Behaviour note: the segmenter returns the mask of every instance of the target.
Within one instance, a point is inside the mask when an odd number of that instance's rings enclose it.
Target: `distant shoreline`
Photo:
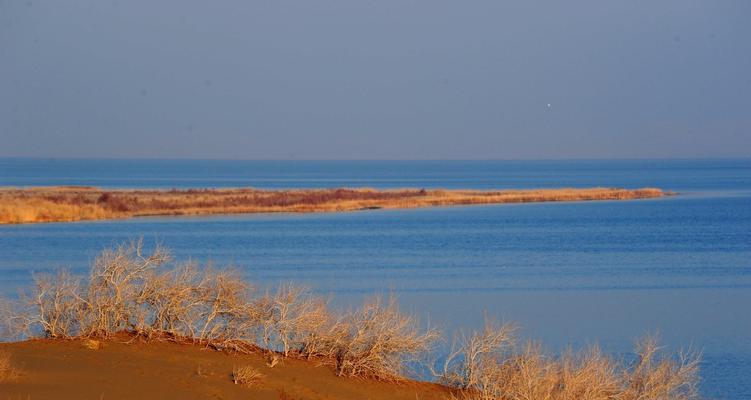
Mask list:
[[[628,189],[603,187],[517,190],[482,190],[404,189],[380,190],[364,188],[266,190],[247,188],[223,189],[183,189],[161,190],[139,189],[106,189],[84,186],[46,186],[24,188],[0,187],[0,224],[14,224],[116,219],[146,216],[236,214],[285,212],[292,213],[336,212],[378,209],[401,209],[459,205],[581,201],[624,200],[658,198],[673,194],[657,188]]]

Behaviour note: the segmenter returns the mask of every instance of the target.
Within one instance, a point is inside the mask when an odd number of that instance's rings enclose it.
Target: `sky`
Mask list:
[[[521,159],[750,157],[751,150],[751,3],[747,0],[552,1],[338,0],[147,1],[143,0],[0,0],[0,157],[197,158],[220,159]]]

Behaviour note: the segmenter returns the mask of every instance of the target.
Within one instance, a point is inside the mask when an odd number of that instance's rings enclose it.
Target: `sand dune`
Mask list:
[[[355,378],[338,377],[330,367],[317,362],[286,358],[271,369],[261,354],[236,355],[205,349],[199,346],[153,341],[147,344],[122,336],[101,343],[102,347],[97,350],[86,348],[82,340],[36,340],[13,343],[0,343],[0,352],[8,353],[19,372],[17,377],[7,382],[0,382],[0,399],[106,399],[244,399],[332,399],[406,399],[444,399],[448,393],[447,389],[434,384],[409,381],[398,384]],[[258,381],[249,387],[233,383],[232,371],[242,366],[250,366],[263,375]]]

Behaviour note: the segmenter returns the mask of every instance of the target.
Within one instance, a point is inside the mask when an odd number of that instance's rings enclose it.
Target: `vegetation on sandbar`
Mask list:
[[[570,201],[623,200],[661,197],[668,194],[657,188],[630,189],[608,188],[579,188],[489,191],[469,190],[436,190],[414,189],[383,190],[367,189],[326,189],[262,190],[246,188],[235,189],[139,190],[106,190],[90,187],[35,187],[31,188],[0,188],[0,224],[55,222],[125,218],[141,216],[291,212],[326,212],[349,211],[385,208],[411,208],[458,205]]]

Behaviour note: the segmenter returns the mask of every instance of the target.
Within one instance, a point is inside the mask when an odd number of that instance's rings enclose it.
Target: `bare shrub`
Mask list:
[[[637,347],[638,359],[633,365],[624,365],[615,362],[595,347],[579,352],[568,351],[557,357],[545,353],[539,344],[528,343],[520,349],[510,349],[505,346],[497,346],[498,343],[510,343],[510,337],[502,333],[503,329],[487,327],[482,334],[474,334],[464,341],[460,351],[452,353],[452,357],[459,357],[461,361],[447,360],[443,381],[458,389],[463,398],[475,400],[528,399],[569,400],[686,400],[699,398],[696,390],[698,358],[694,355],[677,359],[656,355],[658,348],[653,338],[643,339]]]
[[[30,336],[30,328],[37,315],[36,311],[30,308],[28,302],[18,301],[12,301],[8,299],[0,298],[0,341],[19,340]]]
[[[190,340],[200,342],[216,348],[229,349],[245,352],[255,349],[254,342],[261,317],[258,304],[250,296],[250,288],[237,272],[230,270],[199,269],[195,264],[186,264],[179,267],[148,275],[144,281],[141,291],[138,295],[137,304],[146,310],[136,327],[137,332],[148,337],[169,337],[176,340]]]
[[[39,274],[34,276],[34,289],[31,296],[27,300],[30,306],[36,309],[35,318],[30,322],[39,327],[45,336],[53,338],[69,338],[77,335],[79,327],[85,312],[85,302],[81,296],[80,279],[73,276],[66,270],[61,270],[56,275],[48,274]]]
[[[24,297],[23,308],[6,301],[0,302],[0,314],[4,335],[9,336],[11,332],[40,333],[50,338],[91,337],[108,337],[122,331],[133,333],[149,338],[168,338],[181,341],[190,340],[218,348],[248,352],[256,349],[255,341],[261,318],[258,301],[250,297],[248,285],[236,272],[229,270],[202,269],[192,263],[170,268],[163,268],[170,256],[167,251],[158,246],[149,255],[143,252],[142,241],[134,241],[111,250],[106,250],[98,256],[92,266],[87,286],[82,286],[79,279],[62,270],[58,275],[44,274],[35,275],[34,291]],[[308,308],[296,305],[290,314],[305,312]]]
[[[118,246],[113,250],[105,250],[95,260],[89,276],[87,298],[87,319],[82,327],[82,334],[88,336],[107,336],[115,332],[136,328],[139,321],[145,320],[144,311],[136,301],[145,281],[153,274],[154,269],[168,261],[170,257],[168,252],[160,246],[156,247],[152,253],[147,255],[143,253],[143,241],[139,240]]]
[[[66,272],[34,275],[34,289],[18,301],[0,301],[0,327],[3,338],[39,335],[52,338],[85,337],[84,345],[94,349],[101,343],[93,337],[109,337],[121,331],[150,338],[196,343],[217,349],[248,353],[264,348],[269,356],[269,366],[273,367],[282,357],[314,357],[332,365],[339,376],[366,377],[393,381],[403,379],[410,367],[423,359],[439,336],[436,330],[422,329],[417,318],[400,312],[395,298],[374,298],[355,311],[344,313],[332,313],[324,300],[301,286],[283,285],[273,292],[257,295],[237,271],[202,268],[195,264],[170,265],[168,252],[157,246],[153,253],[145,254],[139,240],[103,252],[94,262],[87,282]],[[460,336],[437,372],[434,364],[429,366],[440,382],[452,388],[461,397],[473,400],[689,400],[697,398],[698,354],[682,353],[677,357],[665,356],[652,336],[638,342],[635,361],[630,363],[616,362],[595,347],[580,352],[568,351],[560,355],[550,355],[537,344],[515,345],[513,326],[487,321],[482,331]],[[237,384],[251,385],[262,377],[249,366],[232,371]],[[342,191],[340,197],[353,195]]]
[[[625,400],[647,400],[670,399],[680,400],[697,398],[698,368],[700,356],[696,353],[683,352],[676,358],[666,357],[659,354],[659,348],[656,336],[647,336],[637,342],[636,351],[639,360],[624,373],[624,379],[626,387],[621,397]]]
[[[240,385],[249,387],[256,384],[260,382],[264,376],[264,375],[259,372],[251,366],[242,366],[244,367],[234,368],[232,373],[233,383],[237,385]]]
[[[137,297],[136,302],[140,307],[148,309],[149,313],[140,313],[135,329],[137,333],[150,338],[157,336],[169,335],[175,337],[179,336],[194,337],[202,300],[199,291],[200,273],[194,264],[186,264],[180,267],[157,273],[151,273],[146,278]]]
[[[200,304],[195,336],[198,340],[210,343],[215,347],[222,348],[229,348],[240,351],[246,352],[253,349],[246,344],[254,339],[259,317],[256,305],[251,302],[248,295],[249,288],[245,281],[234,271],[219,271],[207,270],[204,275],[198,288],[200,299]]]
[[[618,376],[618,367],[616,363],[602,353],[598,346],[593,346],[588,349],[580,352],[569,350],[563,354],[556,368],[558,376],[557,383],[559,387],[555,389],[564,391],[559,397],[565,399],[607,399],[620,392],[620,384]]]
[[[380,297],[368,302],[359,310],[346,317],[343,323],[340,336],[335,342],[337,370],[338,375],[368,377],[386,380],[399,380],[404,376],[406,365],[411,361],[416,361],[430,350],[430,346],[438,337],[438,332],[431,329],[421,331],[416,318],[401,313],[393,296],[385,304]]]
[[[329,321],[330,316],[324,300],[311,294],[306,288],[288,284],[280,286],[272,296],[268,295],[258,303],[261,311],[262,339],[266,348],[271,350],[275,342],[279,351],[285,356],[289,356],[291,352],[299,354],[304,353],[309,356],[315,351],[312,344],[316,341],[315,337],[320,334],[322,327]]]
[[[19,313],[19,311],[14,303],[7,299],[0,298],[0,341],[8,341],[19,337],[15,333],[13,328],[16,317]]]
[[[349,316],[327,311],[320,321],[321,323],[317,329],[309,332],[304,339],[300,353],[304,357],[308,359],[315,357],[333,361],[335,362],[338,358],[341,348],[346,346],[350,339],[351,332],[350,321],[347,320]]]
[[[491,366],[496,363],[510,350],[514,342],[513,332],[515,328],[510,324],[498,324],[486,319],[484,330],[480,332],[474,332],[470,335],[462,334],[458,342],[454,343],[453,348],[445,360],[440,374],[436,374],[442,382],[450,386],[465,389],[473,388],[481,390],[485,383],[483,373]]]

